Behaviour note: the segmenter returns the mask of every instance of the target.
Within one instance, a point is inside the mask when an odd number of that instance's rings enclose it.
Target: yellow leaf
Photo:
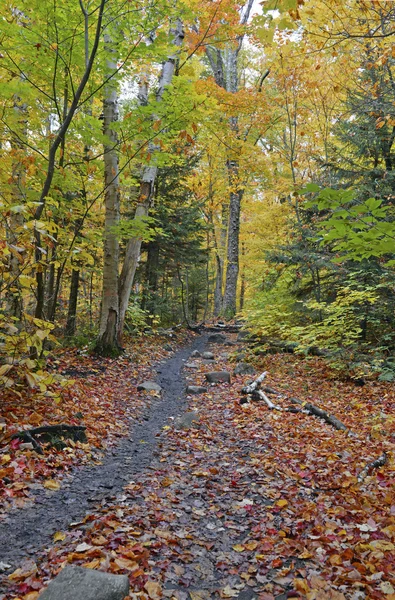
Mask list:
[[[138,563],[135,561],[128,559],[120,557],[121,558],[116,558],[114,561],[116,565],[120,567],[122,569],[124,569],[132,571],[136,570],[138,567]]]
[[[369,543],[369,547],[375,550],[387,551],[391,551],[395,550],[395,546],[393,543],[386,540],[374,540]]]
[[[4,454],[1,460],[1,463],[4,464],[5,464],[11,461],[11,456],[7,454],[5,456]]]
[[[91,569],[95,569],[99,567],[100,566],[102,561],[101,560],[100,558],[96,558],[91,561],[82,565],[85,568]]]
[[[144,588],[147,592],[149,596],[152,600],[159,600],[162,596],[162,590],[160,585],[156,582],[152,581],[148,581],[145,585]]]
[[[245,550],[245,546],[240,544],[237,544],[233,546],[233,549],[237,552],[243,552]]]
[[[2,376],[9,372],[13,367],[15,365],[11,364],[5,364],[0,367],[0,376]]]
[[[63,541],[66,537],[66,534],[63,532],[62,532],[59,531],[54,534],[53,538],[55,542],[59,541]]]
[[[278,501],[277,500],[276,505],[279,506],[281,508],[282,508],[288,505],[288,501],[284,499],[282,499]]]
[[[293,582],[293,585],[296,590],[302,593],[306,594],[310,592],[310,589],[308,585],[306,580],[299,578],[295,578]]]
[[[44,486],[46,489],[53,490],[55,491],[60,489],[60,483],[52,479],[49,479],[44,482]]]
[[[252,541],[247,543],[246,542],[245,546],[248,550],[252,551],[256,549],[258,546],[259,545],[257,541]]]

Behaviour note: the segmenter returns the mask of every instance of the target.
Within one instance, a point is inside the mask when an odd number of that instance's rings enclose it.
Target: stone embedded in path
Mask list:
[[[215,372],[210,372],[205,374],[206,378],[209,383],[218,383],[223,382],[230,383],[231,379],[231,374],[227,371],[217,371]]]
[[[162,390],[161,386],[155,382],[151,381],[148,381],[138,384],[137,389],[139,391],[143,391],[160,393]]]
[[[225,335],[221,333],[214,333],[216,334],[211,334],[208,338],[208,342],[211,343],[222,343],[226,342],[227,339]]]
[[[129,593],[129,580],[127,576],[123,575],[115,575],[91,569],[75,566],[66,566],[49,584],[46,590],[39,596],[39,600],[123,600]]]
[[[199,368],[199,364],[195,362],[190,362],[183,365],[187,368],[193,369],[197,369]]]
[[[237,344],[237,343],[231,340],[226,340],[224,343],[225,346],[236,346]]]
[[[214,359],[214,354],[211,352],[205,352],[202,354],[202,358],[205,359]]]
[[[204,393],[208,391],[207,388],[202,386],[188,385],[186,388],[186,393],[193,394],[199,394]]]
[[[201,353],[197,350],[195,350],[191,353],[191,357],[196,358],[201,357]]]
[[[181,416],[176,419],[175,424],[175,429],[189,429],[193,427],[199,427],[200,417],[197,411],[190,411]]]
[[[243,362],[239,362],[235,368],[234,370],[234,374],[237,375],[254,375],[256,372],[253,366],[247,363]]]

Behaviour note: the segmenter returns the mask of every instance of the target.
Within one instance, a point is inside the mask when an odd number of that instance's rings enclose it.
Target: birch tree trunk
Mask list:
[[[114,229],[118,224],[120,219],[119,163],[118,156],[118,136],[112,125],[118,120],[118,94],[116,82],[112,79],[105,85],[103,105],[103,130],[106,140],[104,146],[105,193],[104,261],[103,270],[103,283],[99,335],[96,345],[95,351],[103,356],[113,356],[119,354],[121,349],[118,343],[117,336],[119,317],[119,284],[118,280],[119,258],[119,245],[118,236]],[[117,62],[117,57],[110,38],[105,35],[105,44],[109,57],[107,61],[107,72],[112,73],[116,72]]]
[[[133,238],[127,243],[125,258],[120,278],[120,295],[119,310],[118,339],[121,344],[123,332],[125,317],[136,271],[141,249],[141,238]],[[161,149],[152,146],[151,151],[152,157],[150,163],[143,170],[140,183],[139,202],[136,209],[135,218],[148,215],[149,209],[153,200],[155,184],[158,169],[156,165],[156,155]],[[170,85],[173,78],[176,66],[178,55],[177,51],[169,56],[162,66],[156,97],[157,102],[161,101],[166,87]],[[177,47],[181,47],[184,37],[182,21],[179,19],[175,22],[175,26],[170,29],[170,33],[173,37],[172,43]],[[141,103],[147,103],[148,89],[146,85],[145,88],[140,90],[139,98]]]

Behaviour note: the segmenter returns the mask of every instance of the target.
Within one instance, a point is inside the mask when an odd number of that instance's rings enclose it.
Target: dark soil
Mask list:
[[[161,398],[155,399],[141,416],[139,421],[131,426],[128,438],[124,438],[117,446],[107,453],[101,464],[76,469],[71,478],[63,483],[60,491],[37,490],[34,505],[10,513],[4,522],[0,523],[0,562],[10,565],[7,573],[18,567],[23,559],[37,554],[52,542],[52,536],[57,531],[65,529],[72,522],[79,521],[96,506],[110,502],[137,473],[147,469],[154,459],[158,436],[162,427],[167,424],[169,417],[181,414],[186,407],[185,388],[185,378],[180,372],[185,361],[195,349],[200,351],[204,349],[207,339],[205,334],[194,340],[192,344],[177,352],[172,358],[157,366],[157,381],[163,389]]]

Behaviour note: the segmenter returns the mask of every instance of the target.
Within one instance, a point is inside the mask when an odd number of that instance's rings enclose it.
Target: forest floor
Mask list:
[[[213,598],[248,600],[281,600],[292,597],[313,600],[395,600],[395,506],[394,423],[395,393],[393,385],[372,381],[361,387],[339,380],[322,359],[279,354],[254,359],[257,372],[268,371],[266,383],[284,395],[272,400],[286,409],[292,396],[315,404],[339,418],[347,427],[346,433],[309,414],[269,410],[265,402],[240,403],[240,390],[253,376],[233,376],[234,358],[241,345],[207,344],[207,335],[196,336],[172,355],[161,349],[165,340],[143,339],[121,359],[103,361],[69,353],[57,358],[56,368],[76,379],[64,402],[48,409],[48,400],[27,411],[27,404],[7,407],[7,436],[17,425],[65,421],[87,424],[88,444],[74,443],[60,451],[46,449],[43,456],[12,441],[1,448],[0,465],[5,500],[0,528],[1,599],[36,600],[42,587],[68,563],[130,576],[132,599],[207,600]],[[205,372],[229,369],[233,381],[209,386],[205,394],[185,396],[185,384],[205,385]],[[136,392],[136,383],[153,377],[163,387],[161,398]],[[195,409],[200,419],[191,429],[179,430],[175,416]],[[215,354],[215,363],[189,357],[194,349],[209,349]],[[386,451],[387,464],[370,470],[360,482],[358,474]]]

